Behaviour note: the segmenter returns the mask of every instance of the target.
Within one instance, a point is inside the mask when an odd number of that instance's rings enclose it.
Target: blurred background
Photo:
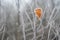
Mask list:
[[[60,0],[0,0],[0,40],[60,40]],[[37,18],[34,12],[35,7],[36,8],[42,8],[42,13],[43,11],[42,15],[43,14],[41,19],[39,21]]]

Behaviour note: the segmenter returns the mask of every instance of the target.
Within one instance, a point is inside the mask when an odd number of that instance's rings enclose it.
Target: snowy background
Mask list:
[[[60,40],[60,0],[0,0],[0,40]],[[41,14],[43,14],[41,20],[38,20],[34,13],[34,9],[37,8],[42,8],[43,13]]]

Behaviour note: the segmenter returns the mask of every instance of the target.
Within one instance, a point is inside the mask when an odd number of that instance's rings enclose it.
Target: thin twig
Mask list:
[[[33,25],[32,21],[26,11],[25,12],[25,13],[30,21],[32,28],[33,30]]]
[[[48,28],[51,21],[50,21],[53,15],[56,8],[57,7],[55,7],[52,12],[48,22],[47,28]],[[48,36],[47,40],[49,40],[50,31],[51,29],[51,25],[48,32]]]
[[[25,26],[23,17],[23,13],[20,13],[21,18],[21,22],[23,27],[22,26],[23,30],[22,28],[23,31],[23,34],[24,40],[26,40],[25,31]]]
[[[2,38],[2,40],[4,39],[5,31],[5,26],[4,28]]]

